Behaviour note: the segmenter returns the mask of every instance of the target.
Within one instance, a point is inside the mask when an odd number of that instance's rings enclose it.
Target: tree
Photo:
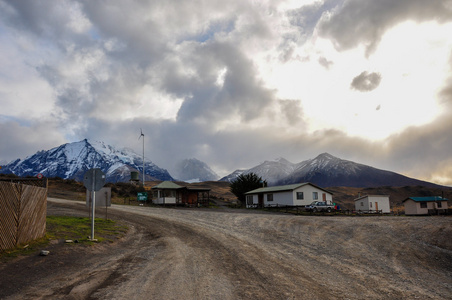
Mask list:
[[[242,206],[244,206],[246,202],[244,201],[246,200],[245,193],[255,189],[267,186],[267,182],[259,176],[254,173],[249,173],[247,174],[242,174],[238,176],[235,180],[230,183],[230,190],[238,199],[241,203]]]

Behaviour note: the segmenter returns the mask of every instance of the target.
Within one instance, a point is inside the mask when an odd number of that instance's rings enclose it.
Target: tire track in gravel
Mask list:
[[[123,206],[114,206],[109,211],[109,217],[128,223],[132,229],[122,241],[112,246],[98,246],[91,250],[62,253],[41,262],[42,280],[33,279],[30,283],[23,279],[11,277],[9,282],[17,280],[24,285],[21,291],[14,291],[9,299],[127,299],[390,299],[441,299],[452,298],[452,243],[446,237],[452,233],[451,218],[435,218],[435,224],[428,218],[351,218],[296,216],[256,213],[249,211],[236,213],[197,209],[173,209]],[[82,214],[84,204],[67,201],[50,205],[59,213]],[[55,270],[45,273],[45,267],[53,258]],[[22,272],[33,272],[34,266]],[[14,270],[4,266],[2,270]],[[75,262],[67,255],[73,255]],[[22,267],[19,260],[17,267]]]

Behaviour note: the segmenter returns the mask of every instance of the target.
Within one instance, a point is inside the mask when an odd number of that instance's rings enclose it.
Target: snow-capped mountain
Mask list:
[[[411,186],[415,185],[430,186],[437,186],[435,184],[411,178],[389,171],[383,170],[346,160],[341,159],[327,153],[322,153],[315,158],[306,160],[296,164],[293,164],[284,159],[280,159],[273,161],[267,161],[257,166],[247,170],[240,171],[245,174],[252,172],[263,178],[270,185],[290,184],[304,182],[310,182],[322,187],[344,186],[353,187],[401,186]],[[240,174],[234,175],[237,171],[221,179],[229,181],[234,180]]]
[[[13,173],[19,176],[35,176],[40,173],[47,177],[60,177],[66,179],[73,179],[81,181],[86,171],[92,168],[100,168],[106,175],[106,182],[130,181],[130,171],[137,171],[141,172],[143,167],[143,160],[141,156],[129,149],[118,150],[111,146],[106,145],[102,142],[92,141],[86,139],[79,142],[69,143],[54,148],[47,151],[40,151],[29,157],[22,160],[18,159],[8,164],[0,169],[0,173]],[[173,180],[168,171],[159,167],[150,161],[145,159],[145,180]]]
[[[222,178],[221,181],[227,181],[231,182],[233,180],[238,176],[242,174],[254,173],[266,180],[269,185],[274,185],[288,176],[293,173],[294,169],[297,165],[292,163],[287,160],[283,158],[278,158],[272,161],[265,161],[257,166],[247,170],[237,170],[230,174]]]
[[[173,176],[179,180],[188,182],[192,182],[213,181],[218,180],[219,176],[205,163],[195,158],[185,159],[176,164],[173,173],[172,171]]]

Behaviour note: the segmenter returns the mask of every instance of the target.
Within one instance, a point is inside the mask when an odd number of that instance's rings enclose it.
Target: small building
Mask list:
[[[328,203],[332,203],[332,193],[311,183],[301,183],[297,184],[268,187],[259,188],[245,193],[246,197],[246,208],[257,207],[284,206],[305,206],[310,204],[314,201],[323,201]]]
[[[390,207],[389,196],[387,195],[366,195],[364,196],[358,197],[355,201],[355,209],[356,211],[360,211],[372,213],[374,212],[381,213],[390,213]]]
[[[405,209],[405,215],[426,215],[431,214],[446,213],[448,208],[448,199],[440,196],[430,196],[428,197],[410,197],[404,200],[403,201]]]
[[[209,202],[210,195],[210,189],[197,187],[185,186],[180,185],[170,181],[164,181],[150,189],[153,191],[152,204],[164,204],[182,205],[197,206],[208,206]]]

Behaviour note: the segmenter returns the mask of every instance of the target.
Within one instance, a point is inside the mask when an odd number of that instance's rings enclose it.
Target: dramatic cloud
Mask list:
[[[450,120],[452,64],[452,6],[450,1],[388,0],[218,1],[79,1],[75,0],[19,1],[0,0],[0,161],[22,158],[37,151],[86,138],[103,141],[118,147],[130,147],[140,153],[139,128],[146,134],[146,156],[162,167],[169,167],[177,160],[194,157],[207,163],[222,177],[238,168],[251,167],[265,160],[283,156],[295,163],[323,152],[424,179],[452,185],[449,133],[452,127]]]
[[[348,1],[337,1],[338,5],[335,11],[331,14],[326,16],[320,28],[321,35],[332,39],[336,48],[341,51],[350,49],[362,44],[366,47],[366,55],[368,56],[374,52],[384,33],[389,29],[398,23],[410,20],[421,22],[432,21],[441,22],[448,22],[452,20],[452,7],[449,0],[430,0],[427,6],[424,0],[381,0],[377,1],[369,0],[350,0]]]
[[[373,90],[377,88],[379,85],[381,81],[381,75],[378,73],[372,72],[374,73],[369,73],[365,71],[353,79],[351,84],[351,88],[362,92],[368,92]]]

